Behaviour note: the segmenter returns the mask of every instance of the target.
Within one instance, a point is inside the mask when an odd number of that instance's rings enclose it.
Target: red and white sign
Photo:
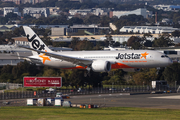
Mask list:
[[[62,87],[62,78],[60,77],[24,77],[24,87]]]

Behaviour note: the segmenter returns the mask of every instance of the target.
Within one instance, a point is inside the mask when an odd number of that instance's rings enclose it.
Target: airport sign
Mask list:
[[[62,87],[62,78],[60,77],[24,77],[24,82],[23,80],[24,86],[25,87]]]

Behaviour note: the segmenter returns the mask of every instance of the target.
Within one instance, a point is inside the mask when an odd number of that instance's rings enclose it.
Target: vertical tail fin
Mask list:
[[[38,36],[31,28],[27,26],[23,26],[23,28],[25,32],[27,39],[28,39],[30,48],[43,51],[51,52],[51,51],[44,43]],[[38,53],[33,51],[33,55],[38,55],[36,54]]]

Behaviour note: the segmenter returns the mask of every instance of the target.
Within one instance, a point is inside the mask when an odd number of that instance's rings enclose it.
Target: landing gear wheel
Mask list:
[[[87,72],[84,72],[84,77],[87,77]]]
[[[90,75],[90,71],[85,71],[84,73],[84,77],[85,77],[89,76],[90,78],[91,73]]]

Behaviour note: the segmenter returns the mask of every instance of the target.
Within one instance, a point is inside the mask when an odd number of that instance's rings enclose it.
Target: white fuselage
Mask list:
[[[67,56],[79,58],[90,59],[94,61],[98,60],[107,61],[111,62],[111,67],[112,69],[127,68],[145,68],[162,67],[169,66],[167,65],[172,64],[172,60],[162,53],[157,51],[147,50],[126,50],[122,51],[70,51],[56,52],[52,52],[54,53]],[[45,60],[44,64],[43,62],[43,58],[39,57],[39,55],[35,56],[31,56],[28,58],[35,58],[30,60],[38,64],[42,64],[53,67],[58,68],[65,68],[67,69],[84,68],[77,65],[72,63],[73,62],[68,62],[63,60],[47,56],[48,57],[49,57],[49,60]]]

